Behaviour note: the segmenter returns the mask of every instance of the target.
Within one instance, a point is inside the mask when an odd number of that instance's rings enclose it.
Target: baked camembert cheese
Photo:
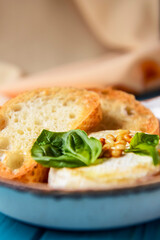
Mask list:
[[[83,189],[97,189],[118,186],[122,184],[131,183],[143,178],[149,176],[156,174],[159,170],[159,164],[155,165],[153,163],[153,158],[148,155],[139,155],[132,152],[124,153],[124,150],[129,148],[129,144],[132,138],[135,134],[135,132],[129,131],[102,131],[93,133],[88,136],[93,137],[101,141],[102,145],[102,151],[101,155],[99,156],[103,158],[102,163],[85,167],[71,168],[51,168],[49,172],[49,176],[48,181],[49,186],[55,189],[72,189],[76,190]]]

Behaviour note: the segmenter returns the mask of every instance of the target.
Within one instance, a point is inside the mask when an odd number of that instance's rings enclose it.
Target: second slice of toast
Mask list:
[[[138,101],[135,98],[132,94],[129,94],[122,91],[116,90],[111,88],[108,88],[104,89],[99,89],[95,90],[99,95],[101,100],[102,116],[102,120],[94,130],[94,131],[109,130],[126,129],[136,131],[140,131],[152,134],[159,134],[159,124],[158,120],[151,111],[144,106]]]

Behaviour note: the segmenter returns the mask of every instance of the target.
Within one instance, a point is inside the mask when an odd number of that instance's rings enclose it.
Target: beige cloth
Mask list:
[[[13,64],[18,66],[30,74],[56,67],[57,66],[71,62],[82,61],[88,58],[94,58],[106,52],[106,49],[98,43],[92,34],[88,29],[82,20],[77,9],[71,0],[0,0],[0,61],[2,61]]]
[[[159,36],[159,0],[86,0],[74,0],[81,13],[91,30],[104,46],[108,47],[109,46],[113,48],[131,49],[135,48],[140,47],[145,44],[152,43],[158,40]]]
[[[109,86],[119,86],[124,89],[139,93],[147,90],[155,88],[160,87],[160,45],[159,44],[152,46],[148,46],[139,50],[130,53],[124,54],[120,54],[105,56],[87,61],[65,65],[43,72],[32,75],[22,79],[17,80],[17,84],[3,85],[0,89],[0,93],[6,94],[9,96],[13,96],[23,91],[28,90],[35,89],[38,87],[67,86],[81,87],[90,88],[103,88]]]
[[[160,85],[160,46],[158,42],[158,0],[71,0],[68,1],[64,0],[30,0],[26,1],[18,0],[0,0],[0,11],[1,15],[0,30],[0,60],[13,63],[30,73],[28,77],[17,79],[18,84],[10,84],[4,83],[0,88],[0,92],[14,95],[22,91],[39,87],[56,86],[103,87],[110,85],[118,85],[129,90],[139,92],[156,87]],[[84,16],[84,21],[78,11]]]

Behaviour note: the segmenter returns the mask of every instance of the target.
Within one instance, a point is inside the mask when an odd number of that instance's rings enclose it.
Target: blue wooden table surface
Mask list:
[[[97,240],[104,240],[102,239],[109,240],[151,240],[151,239],[155,240],[159,240],[160,238],[160,220],[153,221],[146,224],[144,224],[132,227],[115,230],[110,230],[91,232],[74,232],[64,231],[52,230],[48,230],[41,228],[36,227],[22,223],[5,216],[2,214],[0,214],[0,240],[42,240],[61,239],[66,240],[79,239],[88,240],[86,239]]]
[[[67,231],[49,230],[33,226],[19,222],[8,217],[0,213],[0,240],[49,240],[54,239],[52,240],[61,239],[66,240],[79,239],[88,240],[86,239],[99,240],[142,240],[160,240],[160,220],[156,220],[148,223],[136,226],[121,229],[104,231],[86,232],[71,232]],[[143,100],[147,98],[154,97],[160,95],[160,89],[158,91],[145,95],[138,97],[139,100]]]

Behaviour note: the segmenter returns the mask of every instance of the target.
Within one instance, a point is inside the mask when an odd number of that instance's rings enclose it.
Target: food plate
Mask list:
[[[118,188],[107,189],[78,191],[54,190],[43,184],[37,184],[31,185],[0,179],[0,212],[1,212],[15,219],[31,224],[48,228],[71,230],[94,230],[116,228],[133,225],[149,221],[160,217],[160,176],[153,176],[155,177],[143,181],[125,185]]]

